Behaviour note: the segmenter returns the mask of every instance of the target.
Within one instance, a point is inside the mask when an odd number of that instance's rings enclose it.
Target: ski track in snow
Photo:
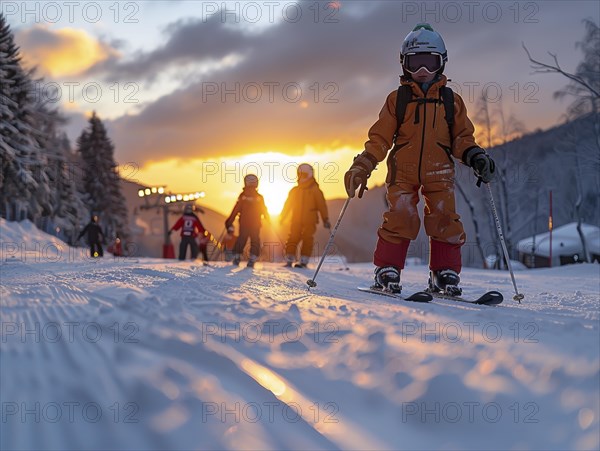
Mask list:
[[[600,438],[599,265],[581,265],[516,273],[518,285],[526,297],[521,305],[511,300],[512,287],[508,273],[466,268],[462,273],[465,296],[473,297],[494,288],[505,294],[505,302],[496,308],[436,300],[429,304],[410,303],[359,292],[354,287],[370,283],[372,265],[355,263],[347,272],[327,264],[317,279],[318,287],[309,292],[305,283],[314,270],[287,270],[278,265],[259,263],[254,270],[214,263],[207,268],[197,263],[146,259],[134,260],[105,258],[97,261],[86,259],[68,262],[1,262],[2,345],[0,349],[2,408],[1,449],[423,449],[446,448],[477,449],[598,449]],[[408,267],[402,275],[405,293],[424,289],[428,273],[425,267]]]

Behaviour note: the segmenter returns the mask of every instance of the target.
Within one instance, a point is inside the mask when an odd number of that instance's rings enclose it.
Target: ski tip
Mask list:
[[[416,302],[430,302],[433,300],[433,296],[431,294],[424,292],[417,292],[405,298],[405,300]]]
[[[503,302],[504,299],[502,294],[500,292],[496,291],[492,291],[485,293],[481,298],[476,301],[477,304],[488,305],[497,305]]]

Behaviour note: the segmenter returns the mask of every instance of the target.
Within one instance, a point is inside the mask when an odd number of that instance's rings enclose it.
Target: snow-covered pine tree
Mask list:
[[[125,200],[120,187],[120,178],[117,170],[118,166],[114,159],[114,147],[101,120],[94,112],[90,118],[88,127],[82,132],[77,142],[77,149],[82,159],[82,175],[85,198],[91,212],[99,215],[107,238],[112,240],[117,234],[125,241],[128,237],[129,233],[127,211]]]
[[[50,206],[48,202],[50,194],[50,188],[44,169],[47,163],[44,154],[39,146],[40,132],[38,128],[35,95],[31,76],[33,71],[25,71],[20,64],[20,55],[9,26],[4,16],[0,13],[0,136],[0,155],[2,171],[0,186],[3,196],[3,201],[0,210],[1,215],[9,219],[29,219],[34,220],[49,212]]]
[[[67,121],[56,109],[51,110],[45,105],[39,104],[38,109],[43,140],[39,143],[47,158],[47,165],[45,171],[51,187],[51,196],[50,200],[51,210],[50,217],[53,225],[59,227],[62,232],[62,236],[72,243],[73,235],[78,234],[81,225],[89,220],[89,211],[82,199],[82,195],[78,192],[74,169],[77,165],[77,156],[73,155],[69,141],[64,131],[59,131],[59,127]]]

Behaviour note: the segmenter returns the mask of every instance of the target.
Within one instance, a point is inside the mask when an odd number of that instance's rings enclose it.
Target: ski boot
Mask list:
[[[286,255],[286,258],[284,267],[288,268],[292,268],[293,266],[293,262],[295,259],[296,258],[292,255],[288,255],[290,254]]]
[[[240,262],[240,258],[239,256],[235,256],[232,261],[232,265],[235,266],[239,266]]]
[[[248,267],[246,268],[254,268],[255,262],[257,261],[258,257],[253,255],[250,255],[249,259],[246,266]]]
[[[308,262],[309,258],[304,256],[302,256],[300,262],[295,264],[294,267],[297,268],[307,268],[308,266]]]
[[[445,294],[449,296],[460,296],[462,293],[462,289],[458,285],[460,282],[460,277],[455,271],[449,269],[445,270],[435,271],[430,271],[429,284],[429,290],[433,292],[437,292]]]
[[[401,293],[402,288],[400,280],[401,271],[395,267],[391,266],[384,267],[379,267],[375,268],[375,274],[374,279],[375,283],[371,287],[372,289],[385,291],[393,293]]]

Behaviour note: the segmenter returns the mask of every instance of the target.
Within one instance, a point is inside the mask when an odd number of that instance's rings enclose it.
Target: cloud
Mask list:
[[[399,72],[398,53],[404,37],[422,17],[406,14],[406,6],[423,7],[421,2],[343,2],[333,17],[338,22],[328,23],[323,20],[330,11],[323,9],[319,20],[315,20],[313,2],[300,2],[304,14],[299,22],[280,21],[251,34],[243,27],[221,22],[219,14],[209,18],[193,17],[172,23],[163,30],[165,44],[153,50],[129,56],[127,60],[112,58],[90,68],[88,72],[105,76],[107,80],[136,81],[141,91],[157,89],[153,84],[170,72],[188,70],[204,61],[213,63],[214,68],[183,79],[179,86],[156,100],[140,105],[137,113],[109,122],[119,158],[141,163],[175,157],[183,159],[207,158],[267,151],[278,151],[301,155],[307,146],[329,149],[341,147],[360,149],[388,93],[397,87]],[[562,4],[556,7],[544,6],[535,23],[515,22],[511,8],[503,7],[501,21],[482,18],[482,7],[474,12],[475,20],[470,21],[466,9],[460,22],[429,20],[443,35],[449,51],[448,74],[457,82],[499,83],[509,97],[517,80],[522,88],[531,78],[520,45],[521,38],[546,46],[550,36],[542,30],[558,16],[565,22],[580,14]],[[551,111],[544,104],[551,101],[551,93],[540,91],[538,104],[516,105],[532,117]],[[570,49],[581,33],[573,32],[571,37],[561,36],[558,42]],[[220,62],[234,55],[236,64],[225,65]],[[298,85],[303,92],[299,98],[294,95]],[[440,9],[444,3],[436,2]]]
[[[245,36],[239,32],[224,26],[215,18],[204,23],[190,19],[180,20],[168,25],[165,30],[166,40],[165,45],[151,52],[138,52],[126,60],[110,59],[101,62],[89,68],[86,75],[109,74],[106,79],[115,80],[146,80],[153,81],[160,72],[175,65],[197,64],[204,61],[211,62],[220,60],[234,54],[244,47]]]
[[[350,143],[361,145],[369,123],[375,118],[388,93],[397,85],[398,66],[395,57],[400,42],[381,40],[381,34],[350,42],[343,38],[365,25],[369,28],[370,19],[350,15],[333,24],[315,23],[310,17],[298,24],[285,22],[272,26],[257,34],[248,34],[212,19],[206,22],[189,20],[170,26],[171,36],[163,47],[140,57],[138,63],[118,64],[111,73],[111,77],[153,77],[156,71],[178,64],[204,58],[217,59],[234,52],[242,55],[241,61],[233,67],[202,77],[195,82],[146,106],[138,115],[116,120],[112,124],[118,146],[135,159],[160,159],[175,153],[182,158],[192,158],[249,153],[270,150],[301,154],[308,144],[325,148]],[[380,14],[376,19],[383,28],[393,30],[394,21]],[[387,65],[373,48],[391,55]]]
[[[56,78],[79,75],[100,62],[118,57],[118,53],[108,45],[94,38],[82,30],[71,28],[64,28],[56,30],[51,30],[43,25],[36,25],[31,28],[17,30],[16,35],[16,42],[20,45],[24,63],[30,67],[37,66],[41,75]]]

